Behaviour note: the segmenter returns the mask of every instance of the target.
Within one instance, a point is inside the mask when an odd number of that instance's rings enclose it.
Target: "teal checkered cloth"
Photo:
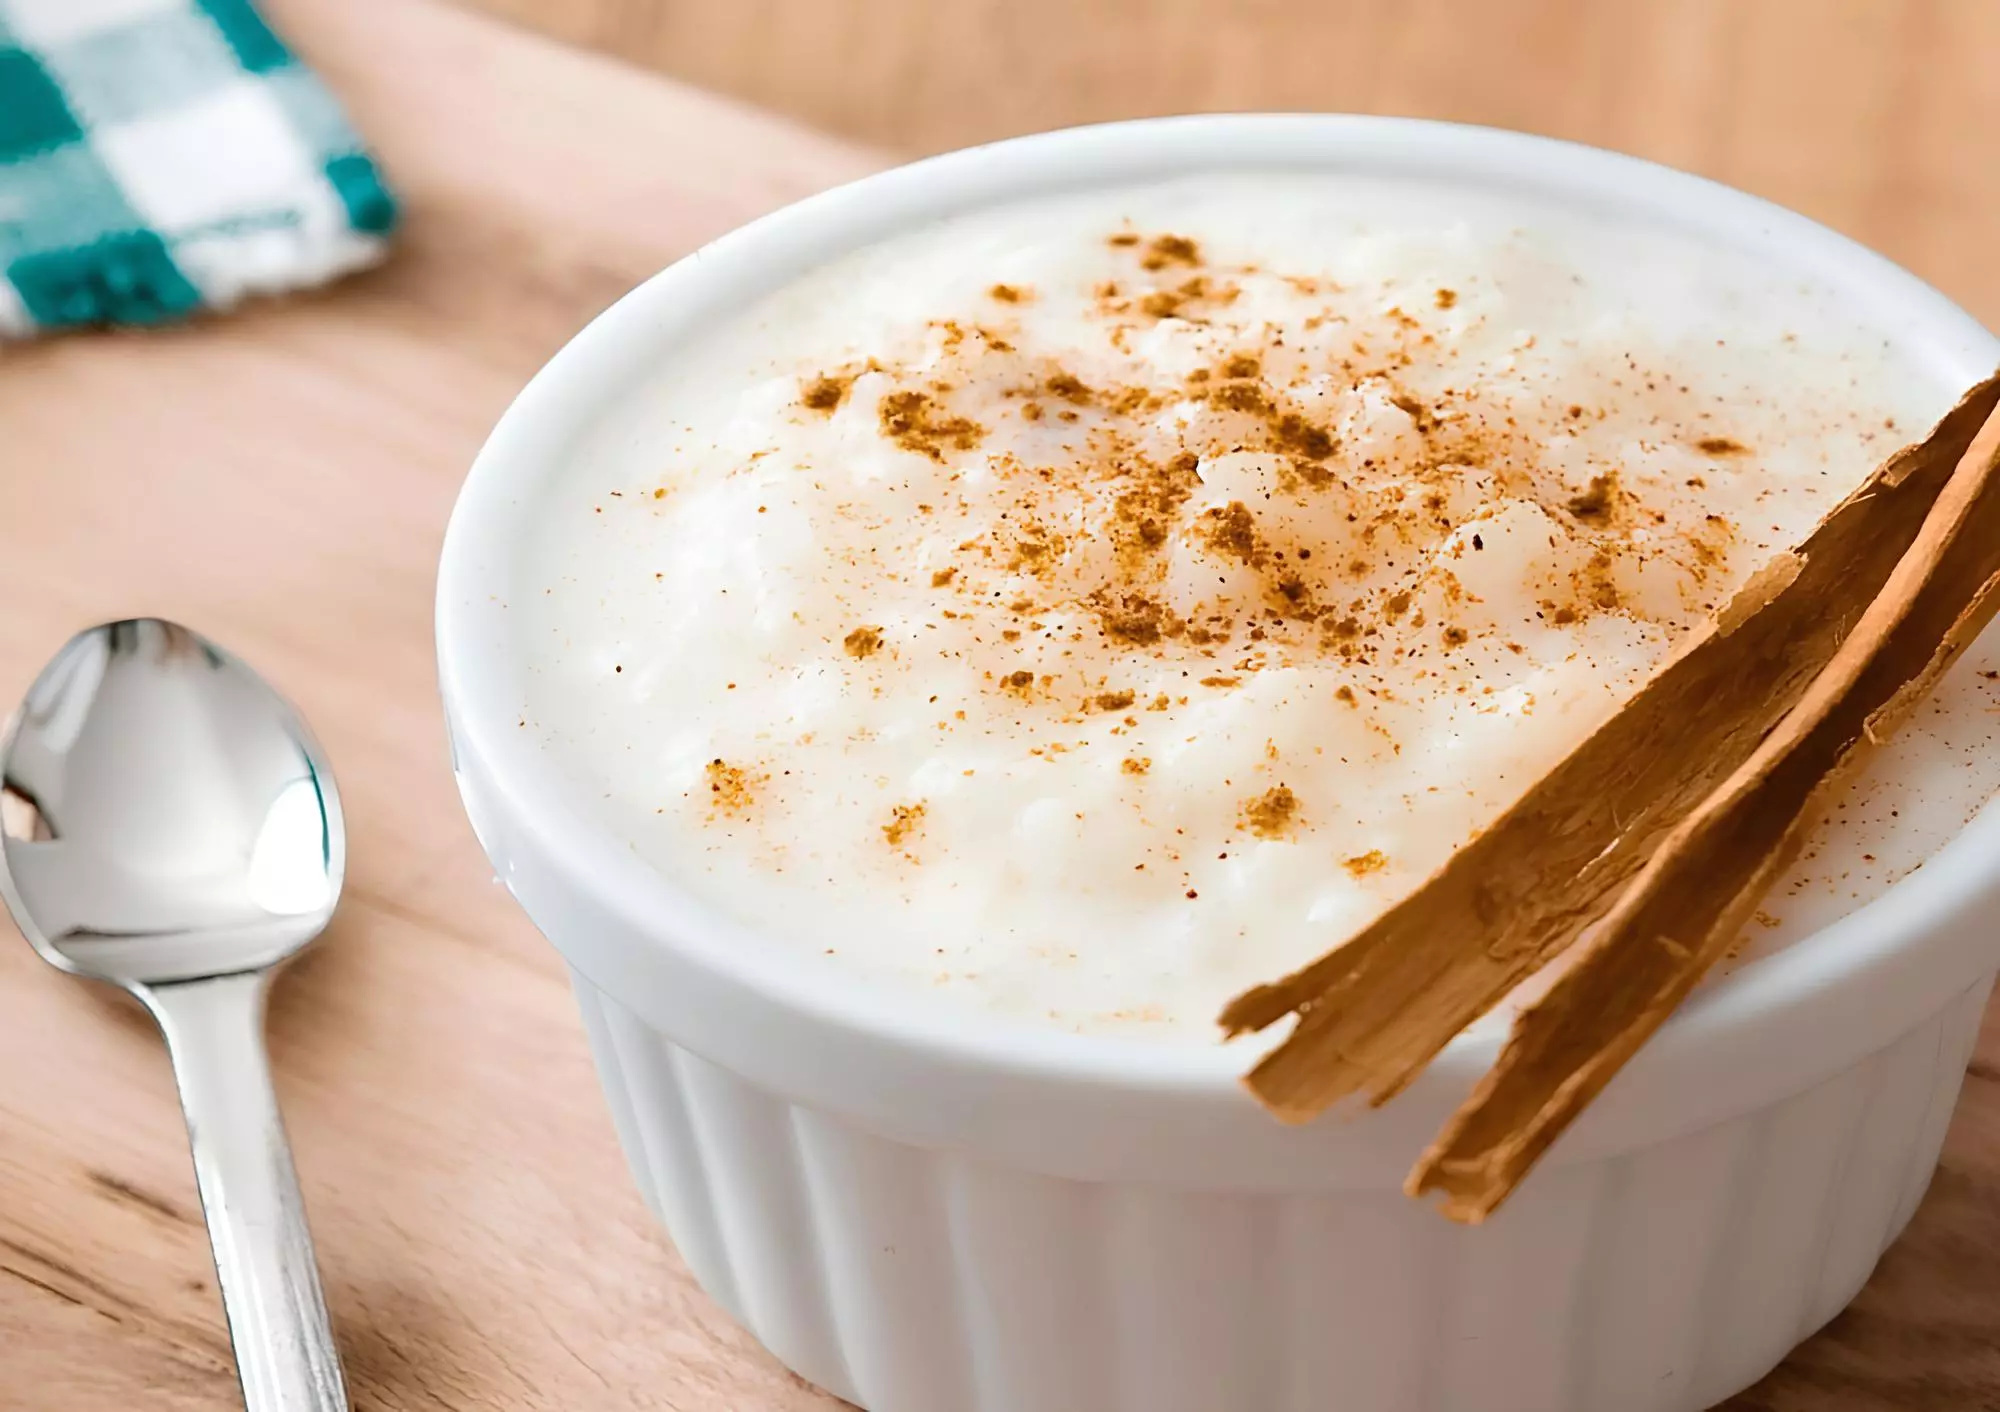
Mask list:
[[[76,326],[167,323],[202,308],[226,308],[245,296],[314,285],[379,259],[396,215],[393,199],[332,98],[244,0],[0,0],[0,336]]]

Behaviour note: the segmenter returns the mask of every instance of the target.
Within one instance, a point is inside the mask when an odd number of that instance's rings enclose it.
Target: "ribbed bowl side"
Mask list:
[[[1059,1179],[880,1138],[833,1115],[790,1104],[683,1050],[577,975],[576,990],[619,1135],[640,1187],[702,1286],[798,1374],[874,1412],[1600,1412],[1694,1412],[1750,1384],[1852,1299],[1927,1189],[1993,979],[1988,977],[1896,1042],[1814,1088],[1710,1129],[1601,1161],[1549,1165],[1484,1227],[1461,1230],[1392,1191],[1223,1192]]]

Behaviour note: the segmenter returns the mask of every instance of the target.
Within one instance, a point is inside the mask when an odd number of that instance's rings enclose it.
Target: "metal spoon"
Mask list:
[[[348,1412],[298,1183],[273,1091],[263,1037],[266,992],[273,970],[312,941],[332,916],[343,878],[346,847],[339,798],[320,748],[298,716],[253,670],[186,628],[154,618],[108,623],[75,636],[42,671],[0,741],[0,896],[37,952],[60,969],[121,986],[147,1006],[164,1032],[176,1074],[247,1412]]]

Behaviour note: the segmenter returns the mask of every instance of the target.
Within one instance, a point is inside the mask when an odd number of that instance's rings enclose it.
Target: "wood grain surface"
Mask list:
[[[932,151],[1048,127],[1167,112],[1265,108],[1399,113],[1515,127],[1617,148],[1712,176],[1797,208],[1896,256],[1992,319],[2000,308],[2000,262],[1989,255],[2000,221],[2000,166],[1988,154],[2000,117],[2000,5],[1991,0],[729,0],[465,0],[523,23],[899,152]]]
[[[335,760],[352,826],[349,894],[326,941],[279,985],[271,1028],[275,1062],[356,1406],[366,1412],[678,1409],[682,1412],[824,1412],[832,1401],[789,1376],[700,1295],[643,1209],[619,1158],[558,961],[493,881],[456,806],[435,701],[430,636],[433,561],[455,487],[483,435],[522,380],[580,323],[646,273],[744,217],[880,162],[877,155],[426,0],[273,0],[272,14],[345,96],[408,200],[408,231],[392,265],[326,292],[168,334],[77,337],[0,354],[0,699],[13,699],[70,630],[108,616],[158,612],[198,624],[269,673],[311,717]],[[125,1002],[48,970],[10,934],[0,937],[0,1408],[40,1412],[223,1409],[239,1405],[165,1055],[147,1020]],[[1734,1408],[1736,1412],[1879,1412],[2000,1406],[2000,1026],[1989,1023],[1932,1195],[1855,1307]],[[1935,226],[1905,222],[1906,255],[1990,316],[2000,291],[1977,274],[1996,177],[1952,207],[1940,158],[1925,180]],[[1802,153],[1869,135],[1864,121],[1833,131],[1797,118]]]

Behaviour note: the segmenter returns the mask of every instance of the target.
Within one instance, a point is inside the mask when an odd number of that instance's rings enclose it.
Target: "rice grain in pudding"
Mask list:
[[[787,943],[951,996],[1069,1028],[1123,1028],[1200,1037],[1227,996],[1315,957],[1415,885],[1608,714],[1771,553],[1796,541],[1887,452],[1919,435],[1946,402],[1881,329],[1860,325],[1826,293],[1694,240],[1422,183],[1275,174],[1208,178],[1024,203],[958,218],[838,260],[744,312],[623,402],[552,491],[517,602],[534,666],[525,718],[641,855]],[[1763,945],[1885,886],[1958,828],[1994,785],[1979,652],[1856,786],[1814,855],[1772,896]],[[1899,806],[1916,778],[1931,782],[1924,820]]]

